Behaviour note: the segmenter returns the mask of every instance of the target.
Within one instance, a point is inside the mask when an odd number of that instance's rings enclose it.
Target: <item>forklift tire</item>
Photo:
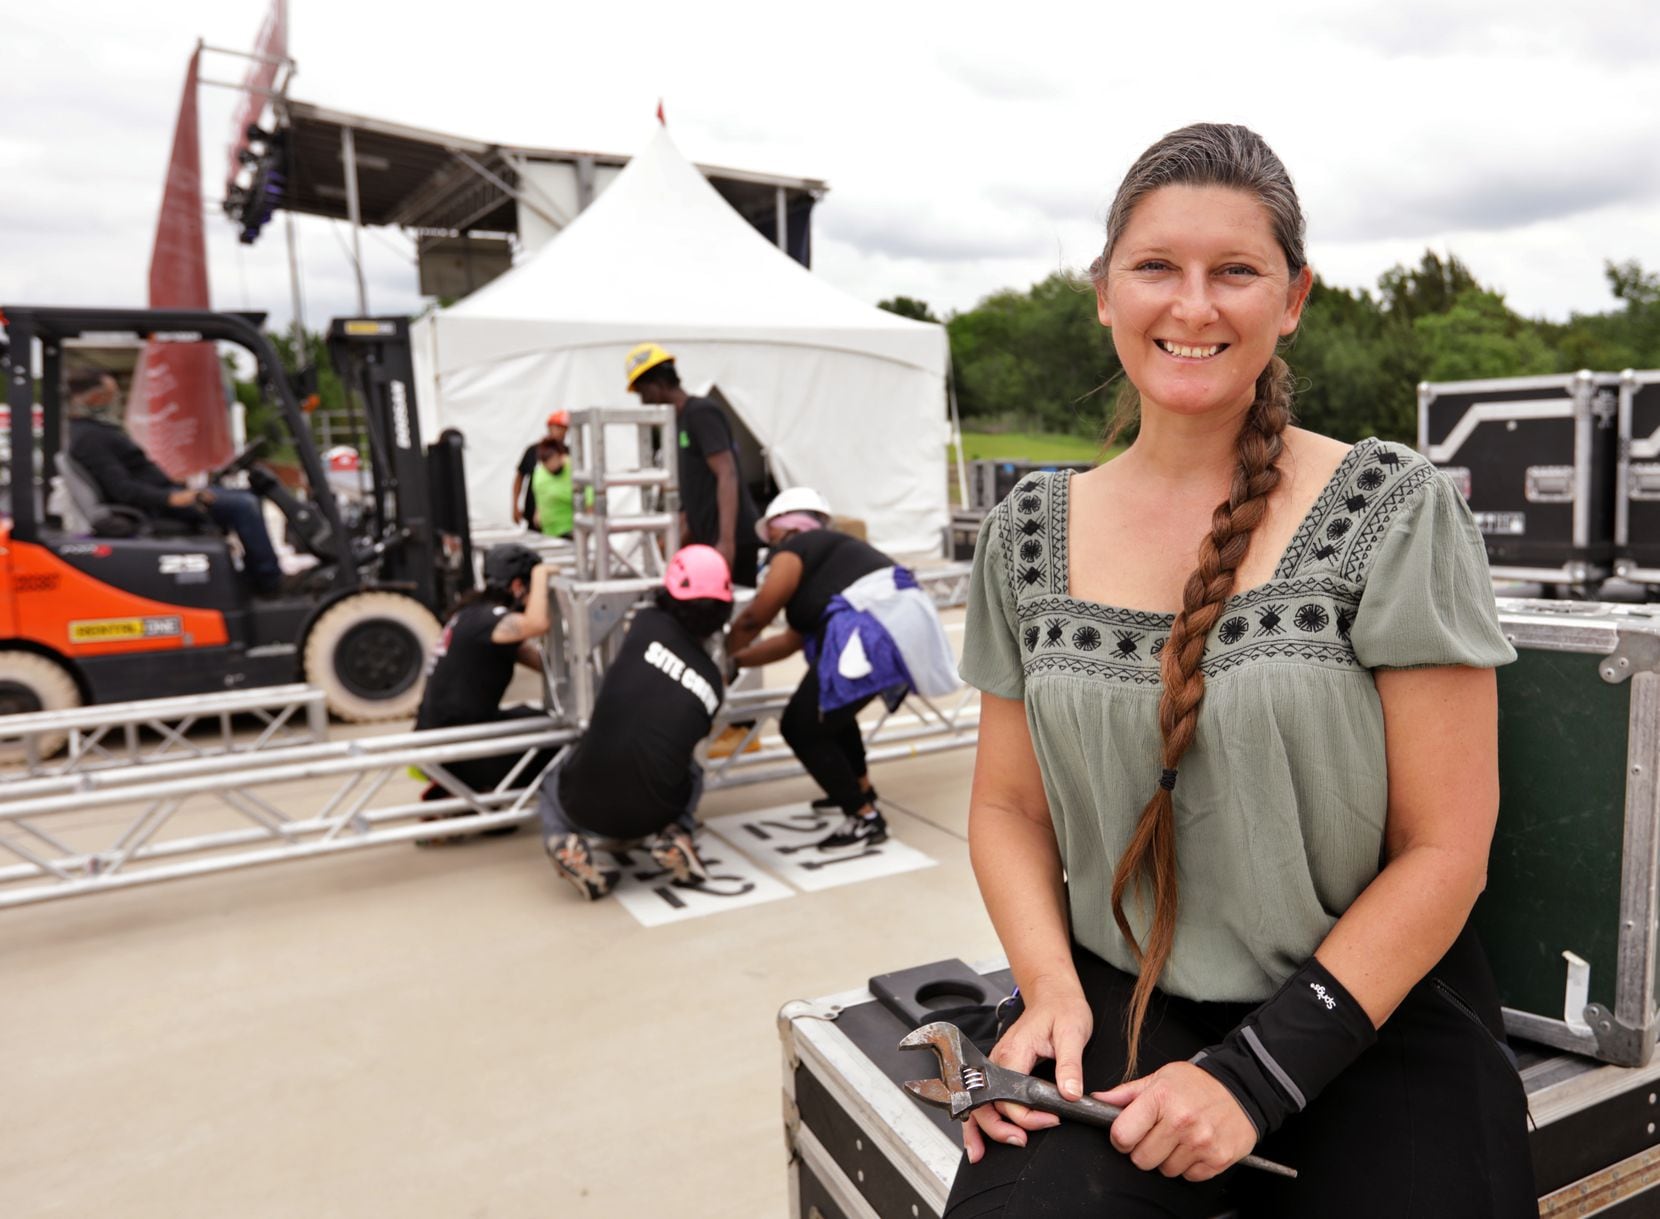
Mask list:
[[[354,594],[329,607],[318,619],[306,638],[303,662],[305,681],[324,690],[329,711],[340,719],[352,722],[371,722],[412,717],[418,709],[424,689],[423,675],[428,656],[442,628],[432,613],[412,598],[394,593],[373,591]]]
[[[80,691],[72,676],[60,665],[47,657],[24,651],[0,650],[0,716],[75,708],[82,704]],[[52,756],[62,749],[67,739],[67,731],[36,738],[37,757],[44,758]],[[0,744],[0,764],[16,764],[26,761],[26,750],[21,742]]]

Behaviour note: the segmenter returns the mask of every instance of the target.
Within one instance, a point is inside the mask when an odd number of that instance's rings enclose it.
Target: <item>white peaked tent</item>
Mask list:
[[[514,464],[551,409],[632,404],[623,373],[625,353],[639,341],[658,341],[674,354],[683,382],[694,394],[713,382],[764,446],[780,486],[809,485],[823,492],[838,513],[865,520],[873,544],[893,554],[937,552],[948,517],[946,470],[948,342],[943,326],[912,321],[866,305],[820,279],[768,242],[728,205],[660,130],[653,141],[578,218],[529,259],[454,307],[420,318],[413,335],[423,430],[457,426],[466,437],[468,495],[476,524],[507,524]]]

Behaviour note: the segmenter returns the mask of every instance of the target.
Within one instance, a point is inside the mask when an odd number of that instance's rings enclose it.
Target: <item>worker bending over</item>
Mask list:
[[[628,842],[644,840],[654,862],[682,884],[700,884],[708,875],[694,848],[691,831],[702,790],[702,770],[693,757],[698,743],[708,736],[723,696],[723,678],[705,646],[729,619],[733,596],[729,567],[714,548],[693,544],[673,555],[653,605],[637,611],[618,655],[605,672],[588,727],[576,749],[543,780],[540,803],[545,848],[557,873],[589,901],[605,896],[619,879],[620,870],[604,867],[596,857],[594,839]]]
[[[812,488],[792,488],[774,498],[757,530],[771,545],[765,582],[728,632],[727,653],[733,665],[755,668],[804,650],[809,668],[779,721],[781,733],[807,771],[828,795],[814,807],[837,807],[845,814],[841,825],[818,844],[821,849],[863,848],[884,841],[888,832],[869,777],[858,713],[879,694],[892,710],[914,689],[926,697],[946,694],[958,687],[954,659],[933,603],[918,586],[911,572],[860,539],[829,529],[830,505]],[[781,633],[756,641],[781,611],[788,625]]]

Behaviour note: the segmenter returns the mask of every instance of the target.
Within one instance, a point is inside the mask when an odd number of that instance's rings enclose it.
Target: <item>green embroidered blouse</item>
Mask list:
[[[1177,933],[1160,989],[1199,1000],[1261,1001],[1310,956],[1342,913],[1379,871],[1387,801],[1384,725],[1373,669],[1450,665],[1497,667],[1516,657],[1499,628],[1482,539],[1456,487],[1413,450],[1369,438],[1350,450],[1300,525],[1269,582],[1231,597],[1207,642],[1203,670],[1207,680],[1195,741],[1181,763],[1175,798],[1180,899]],[[985,520],[977,546],[961,670],[965,680],[994,696],[1023,700],[1067,877],[1073,933],[1078,942],[1128,973],[1136,966],[1110,912],[1111,876],[1160,773],[1158,658],[1174,616],[1115,608],[1069,596],[1067,551],[1070,471],[1026,479]],[[1151,900],[1125,902],[1131,926],[1144,938],[1151,916]]]

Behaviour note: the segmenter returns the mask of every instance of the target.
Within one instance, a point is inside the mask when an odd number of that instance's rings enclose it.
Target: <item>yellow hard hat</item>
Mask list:
[[[645,372],[664,363],[670,362],[674,359],[673,355],[654,342],[645,342],[634,347],[625,358],[625,368],[628,389],[632,390],[637,379]]]

